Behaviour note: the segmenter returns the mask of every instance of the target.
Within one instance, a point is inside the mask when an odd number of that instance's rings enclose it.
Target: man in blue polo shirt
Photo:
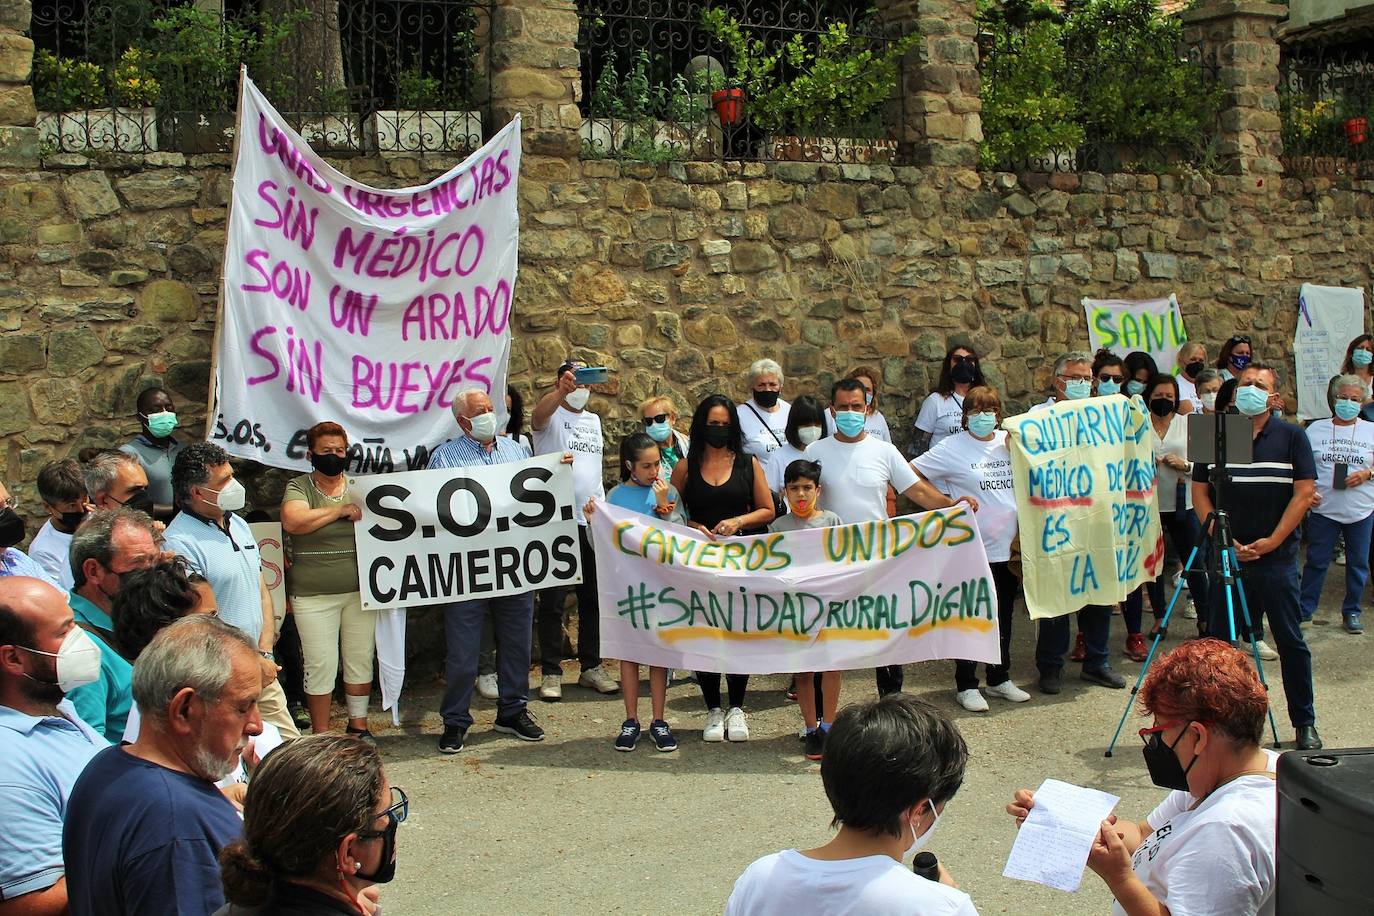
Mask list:
[[[217,599],[219,619],[241,630],[257,647],[263,671],[264,687],[258,703],[263,719],[275,725],[287,741],[300,736],[287,705],[285,694],[278,681],[273,649],[277,636],[271,598],[262,574],[260,552],[249,524],[236,513],[245,506],[246,493],[242,484],[236,480],[226,451],[209,441],[188,444],[177,457],[172,473],[173,496],[180,512],[165,530],[165,546],[185,558],[193,570],[206,577]]]
[[[1298,528],[1314,497],[1316,468],[1308,437],[1302,428],[1273,416],[1271,411],[1278,392],[1278,375],[1272,367],[1251,363],[1239,376],[1233,402],[1238,412],[1252,418],[1253,452],[1251,465],[1227,467],[1229,478],[1220,508],[1228,512],[1243,587],[1253,625],[1258,626],[1262,616],[1267,616],[1278,653],[1290,720],[1296,731],[1296,746],[1306,751],[1323,747],[1316,728],[1311,655],[1300,627]],[[1192,476],[1193,505],[1199,518],[1205,520],[1214,509],[1214,494],[1209,482],[1210,465],[1194,464]],[[1214,589],[1208,632],[1218,638],[1226,639],[1234,622],[1227,619],[1224,589]],[[1236,601],[1234,630],[1238,638],[1247,637]]]
[[[97,676],[100,664],[87,635],[77,627],[60,591],[45,582],[27,577],[4,577],[0,579],[0,826],[0,911],[33,914],[65,914],[68,902],[62,851],[63,822],[72,789],[84,766],[107,743],[77,716],[64,692]]]
[[[109,741],[117,743],[122,739],[132,703],[131,683],[132,665],[117,652],[114,646],[111,612],[113,597],[119,589],[123,575],[135,570],[149,568],[157,562],[161,553],[155,541],[152,519],[142,512],[126,508],[99,510],[89,515],[73,536],[70,554],[75,584],[68,598],[78,624],[91,635],[101,651],[101,675],[98,681],[71,691],[69,698],[78,714]]]

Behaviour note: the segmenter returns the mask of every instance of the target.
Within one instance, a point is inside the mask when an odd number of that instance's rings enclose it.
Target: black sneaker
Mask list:
[[[818,727],[807,732],[804,741],[804,753],[807,760],[819,760],[823,759],[826,736],[826,732]]]
[[[438,743],[438,748],[441,753],[448,754],[456,754],[463,749],[467,729],[460,726],[445,726],[443,733]]]
[[[651,723],[650,730],[651,736],[655,743],[656,750],[662,752],[671,752],[677,750],[678,744],[670,728],[664,720],[655,720]]]
[[[1062,689],[1062,673],[1060,669],[1042,671],[1039,681],[1039,688],[1042,693],[1049,695],[1056,695],[1060,693]]]
[[[499,717],[495,720],[494,731],[513,735],[522,740],[532,742],[544,741],[545,735],[544,730],[538,726],[526,708],[522,708],[519,712],[507,718]]]
[[[378,746],[376,740],[372,733],[367,729],[357,729],[349,725],[346,729],[346,735],[357,738],[374,747]]]
[[[1081,673],[1082,680],[1105,687],[1116,689],[1125,688],[1125,682],[1123,677],[1108,665],[1098,668],[1084,668]]]
[[[620,732],[615,741],[614,746],[617,751],[626,752],[634,751],[638,738],[641,732],[641,727],[637,720],[627,719],[622,724]]]

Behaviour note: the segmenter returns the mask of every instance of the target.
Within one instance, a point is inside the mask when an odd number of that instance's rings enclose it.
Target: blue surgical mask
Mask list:
[[[671,433],[671,425],[665,421],[665,422],[649,424],[646,428],[646,432],[648,436],[656,442],[661,443],[667,441]]]
[[[1085,399],[1092,396],[1092,381],[1085,379],[1072,379],[1065,382],[1065,395],[1067,399],[1072,400]]]
[[[1335,401],[1334,411],[1336,416],[1343,421],[1349,421],[1355,419],[1359,414],[1361,406],[1357,401],[1349,399],[1339,399]]]
[[[1352,351],[1351,358],[1353,365],[1360,367],[1368,367],[1374,360],[1374,352],[1360,348]]]
[[[997,421],[996,413],[988,411],[971,414],[968,418],[968,429],[976,437],[985,438],[996,429]]]
[[[863,432],[867,416],[861,411],[842,410],[835,413],[836,425],[839,431],[844,435],[851,438],[856,437]]]
[[[1241,414],[1252,417],[1258,416],[1268,411],[1269,393],[1255,385],[1247,385],[1236,388],[1234,402],[1237,409]]]
[[[1117,394],[1121,391],[1121,383],[1113,380],[1103,381],[1099,380],[1097,390],[1098,395],[1105,396]]]
[[[1133,379],[1127,382],[1125,387],[1128,395],[1134,396],[1143,394],[1145,387],[1145,383]]]

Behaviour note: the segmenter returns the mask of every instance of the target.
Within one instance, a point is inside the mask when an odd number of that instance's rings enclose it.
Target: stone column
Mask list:
[[[1217,78],[1223,92],[1219,123],[1219,147],[1226,173],[1259,176],[1281,174],[1281,124],[1277,89],[1279,81],[1279,48],[1276,38],[1277,25],[1289,14],[1286,6],[1252,0],[1224,0],[1192,8],[1183,14],[1186,42],[1201,49],[1209,66],[1217,66]]]
[[[902,68],[905,97],[889,104],[887,123],[909,160],[919,164],[975,167],[979,160],[978,144],[982,141],[980,84],[976,41],[975,0],[878,0],[879,15],[889,28],[905,33],[919,27],[923,40],[906,56]]]
[[[490,35],[492,112],[498,129],[519,113],[522,117],[523,146],[526,153],[570,159],[577,157],[580,151],[579,129],[582,121],[577,104],[581,95],[580,56],[576,46],[578,34],[578,14],[571,5],[555,9],[542,0],[500,0],[494,11]]]
[[[34,53],[33,41],[24,34],[30,29],[31,7],[29,0],[0,0],[0,168],[32,168],[38,165],[38,139],[33,91],[30,82]]]

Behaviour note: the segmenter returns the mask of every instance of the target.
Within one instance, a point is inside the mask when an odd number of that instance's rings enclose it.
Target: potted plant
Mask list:
[[[704,71],[698,71],[689,79],[681,74],[676,74],[666,86],[651,79],[652,61],[646,50],[636,54],[632,67],[623,79],[618,75],[614,51],[609,55],[593,86],[589,108],[591,116],[584,119],[580,131],[584,156],[591,158],[614,156],[658,162],[714,154],[715,142],[707,123],[707,100],[710,76]]]
[[[468,100],[471,93],[472,55],[477,53],[470,33],[457,42],[459,66],[448,68],[446,79],[426,75],[418,55],[396,73],[395,109],[380,109],[369,117],[368,133],[375,138],[377,149],[383,152],[469,151],[480,146],[483,138],[481,112],[472,110]]]
[[[76,152],[98,151],[144,153],[157,149],[156,119],[153,108],[160,92],[158,82],[148,73],[146,56],[138,49],[127,49],[111,73],[92,62],[59,57],[46,50],[39,50],[34,56],[33,78],[40,144],[58,150]]]
[[[1368,107],[1367,100],[1353,93],[1343,96],[1341,103],[1342,125],[1347,142],[1352,145],[1360,145],[1366,141],[1368,129]]]

